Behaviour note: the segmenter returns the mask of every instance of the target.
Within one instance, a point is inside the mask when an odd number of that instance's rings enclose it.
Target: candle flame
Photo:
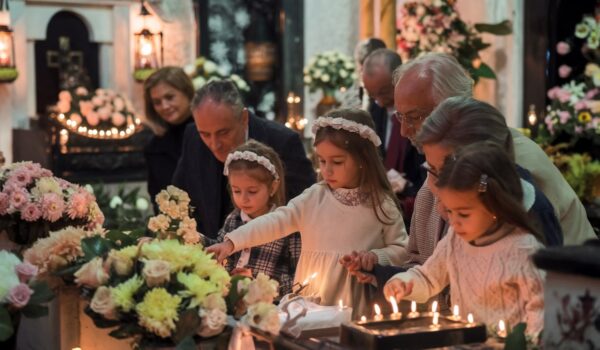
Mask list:
[[[500,332],[504,332],[506,329],[505,323],[504,320],[500,320],[498,324],[498,328]]]
[[[460,315],[459,311],[459,307],[458,305],[454,305],[453,310],[453,316],[458,317]]]
[[[375,313],[377,316],[381,315],[381,310],[378,304],[374,304],[374,307]]]
[[[435,327],[436,326],[439,324],[439,313],[435,312],[433,315],[432,323]]]
[[[467,317],[468,322],[470,323],[474,323],[474,318],[472,314],[473,313],[469,313]]]
[[[393,314],[397,314],[399,312],[398,308],[398,304],[394,296],[391,296],[390,299],[391,307],[392,305]]]
[[[417,305],[415,301],[412,301],[411,306],[411,312],[414,312],[412,313],[416,312],[417,308]]]
[[[432,312],[435,313],[437,312],[438,306],[438,302],[436,301],[435,300],[432,304]]]
[[[360,318],[361,322],[366,322],[367,320],[366,316],[362,315],[364,316],[360,316],[362,317]]]
[[[343,301],[341,298],[339,301],[339,308],[342,309],[344,308]]]

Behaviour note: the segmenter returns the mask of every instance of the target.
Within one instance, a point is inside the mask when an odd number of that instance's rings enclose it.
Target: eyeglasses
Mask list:
[[[430,174],[434,177],[437,178],[439,177],[438,173],[427,163],[426,162],[421,164],[421,168],[424,169]]]
[[[401,123],[405,124],[406,127],[410,128],[414,128],[415,124],[420,122],[429,116],[430,112],[420,111],[409,112],[408,114],[403,114],[397,111],[394,112],[394,117]]]

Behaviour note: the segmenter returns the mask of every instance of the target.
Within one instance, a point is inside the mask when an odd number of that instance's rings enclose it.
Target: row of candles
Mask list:
[[[438,311],[438,302],[434,301],[432,304],[432,323],[429,328],[436,329],[440,328],[439,320],[440,314]],[[392,307],[392,312],[388,319],[391,320],[396,320],[401,319],[403,313],[399,312],[398,303],[393,296],[390,299],[390,303]],[[501,338],[506,338],[507,334],[507,328],[504,320],[500,320],[497,329],[497,335]],[[448,319],[455,321],[462,321],[458,305],[454,305],[452,309],[452,315],[448,316]],[[374,303],[374,321],[383,321],[385,318],[381,311],[380,305]],[[408,318],[416,318],[422,315],[417,310],[417,303],[413,300],[411,303],[411,311],[407,314]],[[472,326],[475,324],[473,314],[468,312],[467,319],[467,326]],[[367,322],[367,317],[363,315],[360,319],[360,322]],[[343,302],[340,298],[339,303],[340,310],[344,308]]]

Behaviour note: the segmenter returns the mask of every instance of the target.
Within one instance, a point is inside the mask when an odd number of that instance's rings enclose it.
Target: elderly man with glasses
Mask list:
[[[377,49],[367,56],[364,62],[362,73],[363,84],[371,100],[368,110],[373,118],[378,135],[383,142],[380,149],[389,178],[393,188],[397,194],[401,204],[405,223],[409,230],[416,194],[425,179],[425,172],[419,167],[424,161],[423,157],[407,138],[401,135],[400,131],[402,122],[394,116],[394,85],[392,79],[393,72],[401,63],[401,58],[396,52],[386,49]]]

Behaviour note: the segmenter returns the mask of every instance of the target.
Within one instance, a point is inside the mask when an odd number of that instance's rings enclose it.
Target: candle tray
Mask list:
[[[351,349],[385,350],[392,349],[418,349],[451,346],[472,343],[484,343],[487,338],[486,325],[478,323],[469,324],[464,321],[454,320],[450,317],[440,316],[438,327],[432,326],[433,313],[423,313],[413,318],[403,317],[396,319],[373,320],[363,321],[355,321],[342,324],[340,339],[341,344]]]

